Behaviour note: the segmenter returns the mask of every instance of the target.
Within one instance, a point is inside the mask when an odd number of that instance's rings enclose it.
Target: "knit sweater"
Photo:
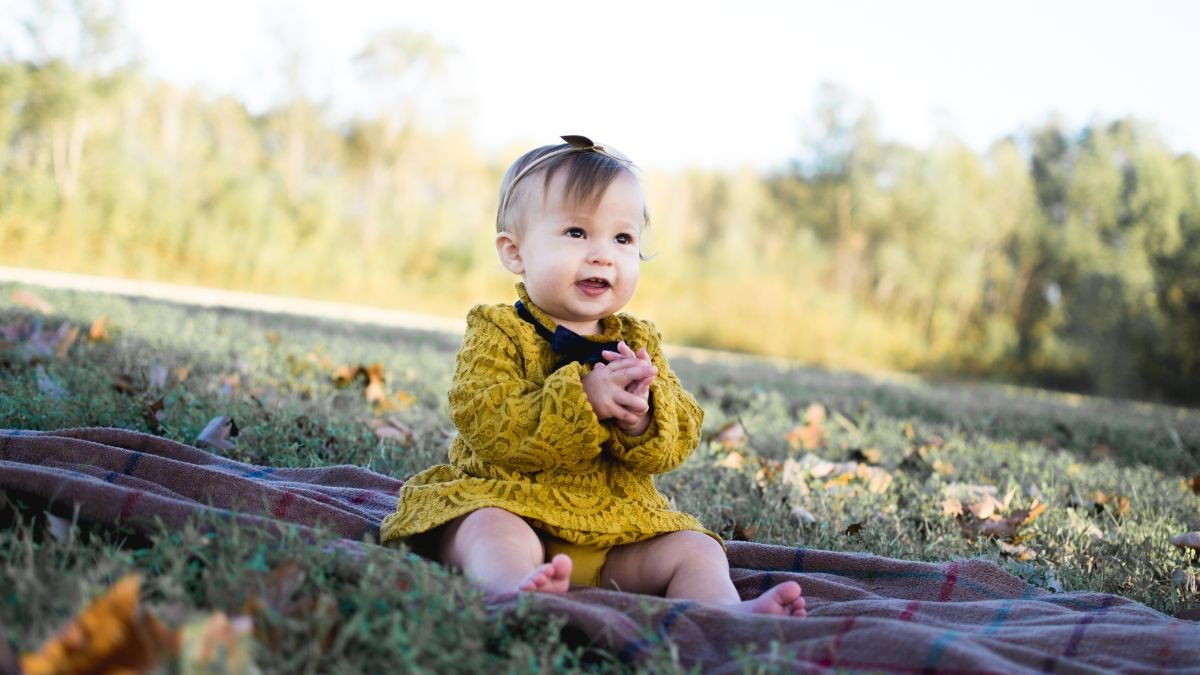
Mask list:
[[[459,432],[450,445],[449,464],[433,466],[408,479],[400,491],[397,511],[385,519],[381,529],[382,541],[401,540],[430,530],[483,507],[498,507],[523,517],[536,528],[572,543],[602,546],[632,543],[677,530],[695,530],[710,533],[694,517],[674,510],[655,486],[651,475],[668,471],[680,465],[699,443],[703,411],[671,371],[661,351],[661,338],[653,324],[621,313],[601,320],[602,334],[587,338],[599,342],[623,340],[635,350],[644,346],[659,371],[650,389],[651,421],[645,433],[631,438],[610,421],[599,421],[585,394],[581,380],[591,369],[573,361],[556,369],[559,359],[544,338],[509,305],[481,305],[471,309],[449,396],[449,413]],[[530,301],[522,284],[517,285],[519,296],[537,321],[553,332],[556,323]]]

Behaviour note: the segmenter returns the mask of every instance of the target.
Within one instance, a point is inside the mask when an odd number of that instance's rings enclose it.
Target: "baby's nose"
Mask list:
[[[611,264],[613,257],[610,247],[601,243],[592,246],[589,251],[589,262],[596,264]]]

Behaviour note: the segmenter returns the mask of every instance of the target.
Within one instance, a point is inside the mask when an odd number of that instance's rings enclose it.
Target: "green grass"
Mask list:
[[[1200,411],[988,385],[832,373],[738,358],[675,359],[672,366],[705,407],[708,439],[683,467],[658,481],[662,490],[724,536],[751,535],[757,541],[928,560],[984,557],[1047,589],[1117,592],[1168,613],[1197,605],[1195,594],[1172,584],[1172,573],[1200,571],[1192,555],[1168,545],[1168,536],[1200,528],[1200,498],[1188,486],[1200,469]],[[111,341],[77,340],[65,355],[30,356],[27,340],[0,341],[0,427],[47,429],[85,425],[108,425],[153,432],[189,444],[216,415],[232,415],[240,429],[234,459],[279,466],[352,463],[401,478],[444,458],[451,427],[445,404],[457,337],[237,311],[205,310],[121,297],[27,288],[53,307],[43,314],[13,302],[15,286],[0,284],[0,330],[40,322],[44,333],[68,324],[86,329],[103,314]],[[44,506],[10,493],[0,511],[0,625],[14,651],[31,651],[93,597],[129,571],[143,574],[146,603],[173,626],[215,610],[238,614],[250,598],[270,597],[280,570],[294,570],[288,596],[255,617],[260,629],[254,657],[265,672],[386,672],[408,667],[439,671],[622,670],[616,657],[560,637],[560,624],[528,612],[496,618],[461,578],[404,551],[374,550],[356,571],[347,571],[318,547],[298,540],[281,543],[255,531],[220,523],[149,535],[75,527],[67,537],[51,536]],[[1020,562],[1002,552],[999,540],[965,535],[957,520],[942,513],[946,486],[955,483],[995,487],[998,497],[1013,494],[1007,512],[1044,502],[1046,511],[1018,531],[1034,558]],[[829,484],[829,476],[785,477],[784,462],[815,463],[787,440],[814,402],[828,410],[826,445],[810,452],[834,463],[860,458],[893,478],[883,492],[871,492],[860,478]],[[390,395],[405,392],[413,403],[391,414],[415,431],[415,440],[378,439],[369,424],[375,415],[360,386],[336,387],[331,374],[337,365],[382,363]],[[727,447],[712,436],[734,420],[748,433],[741,447]],[[660,643],[649,664],[663,671],[678,669],[672,645]],[[801,524],[792,508],[806,508],[816,522]],[[742,469],[727,468],[731,451],[744,457]],[[162,399],[162,416],[154,418],[150,404]]]

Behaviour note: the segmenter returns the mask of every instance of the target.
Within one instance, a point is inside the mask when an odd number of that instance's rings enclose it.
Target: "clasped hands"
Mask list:
[[[645,348],[640,348],[636,353],[622,340],[616,352],[606,350],[601,353],[606,362],[597,363],[590,372],[582,378],[583,389],[598,418],[602,420],[613,419],[622,431],[631,436],[638,436],[645,432],[651,420],[649,395],[650,387],[658,372]]]

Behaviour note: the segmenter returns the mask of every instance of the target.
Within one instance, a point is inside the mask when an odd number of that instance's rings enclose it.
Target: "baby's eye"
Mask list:
[[[576,227],[571,227],[566,230],[565,233],[568,237],[577,238],[585,238],[586,234],[582,228]]]
[[[624,245],[633,244],[635,240],[633,236],[627,233],[621,233],[616,236],[615,240],[620,244]]]

